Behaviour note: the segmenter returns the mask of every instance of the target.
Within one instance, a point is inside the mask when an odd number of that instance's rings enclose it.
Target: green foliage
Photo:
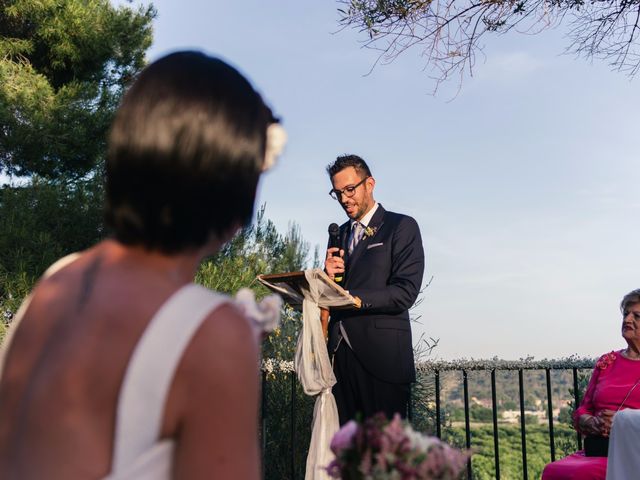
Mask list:
[[[268,381],[263,383],[263,409],[261,439],[264,457],[263,466],[265,480],[291,480],[304,478],[306,459],[311,436],[311,428],[315,398],[305,395],[294,373],[277,372],[268,376]]]
[[[573,414],[577,407],[584,397],[585,392],[591,377],[591,372],[582,371],[578,371],[577,378],[577,390],[579,402],[577,406],[576,401],[575,403],[576,392],[573,386],[569,388],[569,392],[572,398],[567,402],[569,408],[569,412],[568,425],[573,427]]]
[[[470,408],[470,419],[477,422],[483,422],[488,423],[492,421],[492,411],[490,408],[484,407],[480,405],[472,405]]]
[[[66,184],[49,182],[34,178],[30,183],[20,186],[3,186],[0,190],[0,311],[6,323],[14,315],[23,299],[46,268],[59,258],[70,253],[83,250],[95,243],[104,235],[102,228],[102,186],[98,178]]]
[[[265,208],[263,206],[258,213],[256,222],[241,231],[214,257],[203,263],[197,276],[196,281],[214,290],[228,293],[235,293],[239,288],[248,287],[255,289],[257,293],[264,293],[268,290],[255,281],[257,275],[302,270],[306,264],[310,246],[302,239],[298,226],[294,224],[290,225],[288,232],[284,235],[278,233],[275,225],[264,217]]]
[[[309,246],[303,239],[297,224],[290,224],[288,232],[284,235],[278,233],[273,223],[264,218],[264,206],[258,213],[256,222],[243,230],[215,256],[202,264],[196,278],[196,282],[217,291],[233,294],[243,287],[251,288],[259,299],[270,292],[263,285],[256,281],[256,276],[260,274],[280,273],[303,270],[308,262]],[[279,360],[293,360],[296,342],[300,327],[300,315],[288,306],[284,306],[281,326],[265,339],[263,346],[263,357]]]
[[[52,262],[69,253],[85,249],[104,236],[102,225],[102,188],[101,167],[105,154],[105,136],[116,106],[128,81],[144,67],[144,53],[151,43],[151,22],[156,13],[151,6],[133,10],[128,7],[115,8],[108,0],[0,0],[0,173],[28,177],[19,183],[0,186],[0,314],[5,322],[9,321],[24,297],[32,288],[36,280]]]
[[[566,425],[571,425],[572,423],[572,411],[573,410],[568,407],[562,407],[558,415],[558,421]]]
[[[491,480],[495,478],[495,461],[493,433],[493,428],[491,424],[473,425],[471,431],[471,447],[474,452],[472,459],[473,478],[477,480]],[[498,432],[500,467],[501,479],[523,479],[522,462],[522,443],[519,425],[499,425]],[[540,478],[543,467],[551,461],[548,426],[527,423],[526,427],[527,469],[528,478]],[[556,460],[576,450],[575,433],[571,428],[556,424],[553,429],[556,442]],[[453,427],[443,439],[461,447],[465,445],[465,436],[464,427]],[[558,443],[572,443],[572,448],[569,452],[558,449]]]
[[[558,423],[565,425],[570,429],[574,429],[573,422],[573,414],[576,408],[574,388],[570,386],[569,391],[571,399],[566,402],[566,407],[561,408],[561,410],[559,414]],[[577,375],[578,393],[578,397],[582,402],[586,388],[591,377],[591,372],[583,371],[579,370]],[[556,446],[565,453],[569,453],[576,450],[576,435],[575,432],[572,438],[562,438],[558,441]]]
[[[433,375],[424,375],[417,371],[416,378],[416,382],[412,385],[409,403],[409,414],[410,422],[414,430],[432,435],[436,435],[437,417],[435,407],[435,379]],[[414,347],[414,357],[416,364],[427,359],[438,345],[438,340],[432,338],[426,339],[422,335],[416,343]],[[441,425],[447,425],[449,421],[448,416],[442,411],[440,421]],[[421,303],[420,297],[414,305]]]
[[[0,172],[20,176],[39,175],[50,179],[79,178],[96,169],[104,158],[106,133],[116,106],[128,81],[144,67],[144,54],[151,44],[151,22],[155,15],[153,6],[141,7],[136,11],[128,7],[116,8],[107,0],[0,0],[0,126]]]
[[[417,376],[416,383],[411,386],[410,407],[410,422],[414,430],[432,435],[436,435],[437,425],[437,418],[435,408],[435,385],[432,379],[424,376]],[[449,424],[449,415],[442,412],[440,423],[445,426]]]

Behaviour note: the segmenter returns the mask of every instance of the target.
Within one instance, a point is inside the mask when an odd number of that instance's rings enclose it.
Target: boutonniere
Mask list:
[[[604,370],[610,366],[616,359],[616,355],[613,351],[612,352],[605,354],[600,357],[596,363],[596,367],[600,369],[600,370]]]
[[[377,227],[366,226],[364,230],[363,239],[369,238],[374,236],[377,230]]]

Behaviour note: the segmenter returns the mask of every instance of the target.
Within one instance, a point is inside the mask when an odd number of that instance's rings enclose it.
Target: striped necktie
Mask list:
[[[354,222],[352,226],[352,233],[348,248],[349,255],[351,255],[354,250],[361,239],[364,229],[363,225],[359,222]]]

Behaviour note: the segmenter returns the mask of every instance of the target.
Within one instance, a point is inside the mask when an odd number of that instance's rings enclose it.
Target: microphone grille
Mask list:
[[[328,228],[328,231],[329,235],[338,235],[339,233],[339,226],[335,223],[331,223]]]

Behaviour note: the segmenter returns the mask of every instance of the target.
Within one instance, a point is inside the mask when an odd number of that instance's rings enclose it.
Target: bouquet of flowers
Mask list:
[[[328,474],[333,478],[345,480],[451,480],[459,478],[471,453],[455,449],[435,437],[430,437],[414,431],[409,424],[404,424],[397,413],[390,423],[383,414],[379,414],[360,424],[352,420],[345,424],[334,436],[331,443],[331,449],[336,457],[327,468]]]

